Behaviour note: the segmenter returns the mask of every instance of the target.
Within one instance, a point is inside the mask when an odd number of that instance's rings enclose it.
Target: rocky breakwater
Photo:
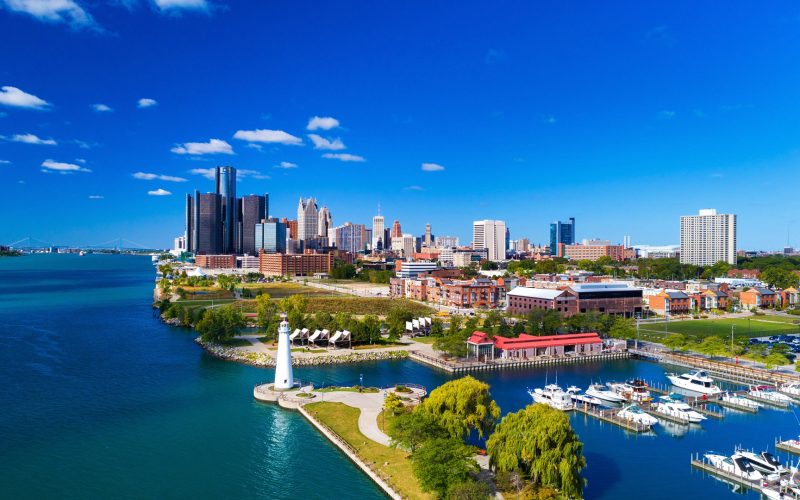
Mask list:
[[[332,354],[328,353],[293,357],[292,362],[293,366],[309,366],[343,364],[408,358],[408,351],[402,350],[376,350],[378,351],[357,352],[349,351],[345,354],[336,353]],[[220,359],[261,367],[275,367],[275,359],[268,353],[248,351],[237,347],[230,347],[214,343],[204,342],[199,338],[195,341],[204,348],[209,354]]]

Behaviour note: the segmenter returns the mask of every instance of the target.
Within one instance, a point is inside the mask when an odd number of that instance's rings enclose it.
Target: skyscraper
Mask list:
[[[217,166],[215,172],[215,191],[221,198],[222,242],[222,248],[221,253],[238,253],[240,249],[238,248],[238,231],[239,225],[236,192],[236,171],[235,167],[229,166]]]
[[[315,198],[304,199],[301,197],[298,204],[297,213],[297,225],[298,223],[297,239],[301,241],[306,241],[317,237],[319,228],[318,219],[319,215]]]
[[[346,222],[345,224],[331,229],[329,233],[330,243],[334,245],[340,250],[346,251],[352,253],[358,253],[362,251],[366,245],[364,238],[365,232],[365,226],[362,224],[354,224],[350,222]]]
[[[194,252],[194,203],[191,195],[187,194],[186,196],[185,217],[185,242],[187,252]]]
[[[377,215],[373,217],[372,224],[372,239],[371,243],[373,251],[382,249],[386,247],[384,239],[384,231],[385,221],[383,215]]]
[[[241,198],[241,209],[239,229],[237,232],[239,235],[239,241],[238,246],[242,254],[256,255],[257,249],[255,242],[255,228],[262,220],[267,218],[266,207],[266,196],[254,195],[249,195]]]
[[[680,263],[685,264],[691,264],[701,266],[709,266],[721,261],[734,265],[737,261],[737,223],[735,214],[717,214],[716,209],[701,209],[698,215],[680,217]]]
[[[202,255],[210,255],[223,253],[223,227],[221,223],[222,209],[222,198],[219,194],[213,193],[200,194],[196,190],[194,200],[194,217],[193,226],[195,234],[194,237],[194,253]]]
[[[321,208],[318,215],[318,227],[317,236],[321,238],[328,238],[328,230],[333,227],[332,222],[332,217],[330,212],[327,206]]]
[[[391,232],[391,236],[392,238],[397,237],[402,237],[402,231],[401,226],[399,220],[394,220]]]
[[[487,249],[488,260],[493,261],[504,260],[506,257],[506,225],[504,221],[494,220],[473,221],[473,249]]]
[[[286,225],[275,218],[271,218],[263,221],[255,225],[254,234],[254,243],[257,254],[261,249],[268,253],[286,253],[287,230]]]
[[[550,224],[550,255],[558,255],[558,244],[571,245],[576,243],[575,228],[575,220],[572,216],[567,224],[560,221],[556,221]]]
[[[424,246],[429,247],[433,246],[433,240],[431,230],[431,226],[428,222],[425,226],[425,231],[423,241]]]

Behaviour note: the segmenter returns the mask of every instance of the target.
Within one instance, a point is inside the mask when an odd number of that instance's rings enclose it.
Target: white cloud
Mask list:
[[[86,160],[81,158],[76,158],[75,161],[80,163],[85,164],[86,162]]]
[[[445,167],[441,165],[434,163],[422,163],[420,168],[424,171],[432,172],[435,171],[441,171],[445,170]]]
[[[57,23],[63,22],[69,24],[74,27],[86,27],[94,25],[94,21],[90,14],[87,12],[73,0],[5,0],[5,3],[10,10],[28,14],[42,21]]]
[[[104,199],[104,196],[102,195],[89,195],[88,198],[93,200],[97,200]]]
[[[340,124],[338,120],[332,117],[323,117],[315,116],[310,118],[307,126],[307,130],[312,131],[320,129],[323,130],[329,130],[333,128],[339,127]]]
[[[263,151],[263,147],[261,144],[253,143],[249,143],[246,147],[260,151]]]
[[[172,194],[172,193],[161,188],[158,188],[160,189],[148,191],[147,194],[151,196],[167,196]]]
[[[162,11],[171,10],[180,10],[184,9],[189,10],[206,10],[209,6],[206,0],[154,0],[155,5]]]
[[[45,109],[50,106],[50,103],[34,95],[25,92],[15,87],[9,86],[3,86],[0,90],[0,104],[8,106],[35,109]]]
[[[676,112],[672,110],[663,110],[658,113],[658,118],[668,120],[675,118]]]
[[[308,134],[308,136],[314,144],[315,149],[330,150],[339,150],[346,149],[346,147],[341,140],[342,139],[336,138],[337,139],[324,138],[316,134]]]
[[[187,181],[187,179],[180,177],[158,174],[141,172],[137,172],[131,175],[136,179],[145,180],[160,180],[170,182],[183,182]]]
[[[255,170],[241,169],[237,169],[237,179],[243,179],[249,177],[256,179],[270,179],[270,176],[265,175],[260,172]]]
[[[367,160],[361,156],[355,155],[347,153],[327,153],[322,155],[323,158],[332,159],[337,159],[341,161],[348,162],[363,162]]]
[[[41,145],[57,145],[57,142],[51,138],[49,139],[43,139],[33,134],[17,134],[12,136],[10,140],[14,142],[19,142],[28,144]]]
[[[11,164],[11,161],[5,160],[0,160],[0,164]]]
[[[283,161],[279,164],[274,166],[273,168],[288,169],[294,169],[298,167],[298,165],[294,163],[285,161]]]
[[[190,142],[179,144],[170,151],[177,154],[201,155],[208,154],[227,154],[232,155],[234,153],[230,144],[223,140],[215,139],[211,139],[207,143]]]
[[[103,104],[93,104],[92,107],[94,111],[103,113],[106,112],[112,112],[113,110],[112,108],[107,105]]]
[[[301,145],[303,140],[282,130],[256,129],[255,130],[239,130],[234,134],[234,138],[250,142],[273,143],[277,143],[287,145]]]
[[[192,174],[197,175],[201,175],[206,178],[210,180],[215,180],[215,169],[211,168],[206,169],[200,168],[196,168],[189,171]]]
[[[137,107],[140,108],[147,108],[152,107],[157,105],[159,103],[155,100],[150,98],[142,98],[137,101]]]
[[[417,185],[412,185],[404,188],[404,190],[417,191],[422,191],[425,189],[421,186]]]
[[[43,172],[48,172],[55,171],[63,173],[82,172],[91,172],[91,170],[81,166],[74,164],[62,162],[58,162],[50,159],[44,161],[41,165]]]

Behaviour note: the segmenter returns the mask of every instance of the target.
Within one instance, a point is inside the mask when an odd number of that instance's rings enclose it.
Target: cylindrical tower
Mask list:
[[[294,385],[292,367],[290,333],[289,325],[286,319],[286,313],[281,313],[281,320],[278,332],[278,347],[276,357],[276,366],[275,373],[274,390],[286,390],[292,388]]]

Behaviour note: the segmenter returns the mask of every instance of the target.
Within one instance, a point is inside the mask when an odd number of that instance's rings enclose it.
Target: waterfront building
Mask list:
[[[545,289],[522,287],[515,288],[507,294],[508,298],[508,311],[513,314],[524,315],[534,309],[553,309],[560,312],[565,316],[571,316],[578,313],[594,312],[631,317],[641,314],[643,303],[643,291],[639,288],[635,288],[623,283],[580,283],[567,286],[562,286],[557,289]]]
[[[575,235],[575,218],[571,216],[566,224],[560,221],[555,221],[550,224],[550,254],[554,256],[559,256],[559,245],[572,245],[577,241]]]
[[[304,242],[318,236],[319,224],[318,220],[319,216],[316,201],[314,198],[303,199],[302,196],[299,200],[297,211],[297,239]]]
[[[236,192],[236,171],[235,167],[229,166],[218,166],[215,170],[215,192],[220,196],[221,208],[222,234],[222,253],[237,253],[241,250],[237,246],[238,241],[239,213]]]
[[[493,220],[473,221],[473,249],[487,249],[487,259],[491,261],[496,261],[505,260],[507,247],[507,233],[505,221]]]
[[[390,279],[390,297],[402,297],[450,307],[467,308],[473,308],[477,307],[493,309],[499,306],[505,295],[505,290],[494,282],[486,278],[478,278],[470,280],[457,280],[429,275],[420,275],[416,278],[406,278],[398,277]]]
[[[331,254],[286,254],[261,252],[259,256],[259,271],[268,276],[312,276],[316,274],[329,274],[334,264],[334,256]]]
[[[267,212],[267,195],[249,195],[241,198],[240,228],[238,232],[240,240],[239,245],[240,253],[250,255],[257,255],[258,250],[255,239],[256,233],[256,225],[268,217]]]
[[[695,310],[696,304],[694,298],[682,291],[674,290],[665,290],[649,297],[649,306],[650,310],[664,316],[686,314]]]
[[[587,355],[600,354],[602,350],[602,340],[597,333],[577,333],[543,336],[535,336],[523,333],[516,338],[510,338],[497,335],[491,337],[485,332],[475,331],[466,342],[470,356],[481,361],[500,359],[509,360],[532,360],[542,356],[564,356],[570,354]]]
[[[209,193],[201,194],[195,190],[193,214],[193,228],[194,232],[193,241],[194,254],[219,254],[224,252],[222,217],[222,204],[221,195],[214,193]]]
[[[680,263],[701,266],[709,266],[721,261],[734,265],[737,261],[737,223],[735,214],[717,214],[716,209],[701,209],[698,215],[684,216],[680,217]]]
[[[285,253],[287,250],[286,241],[287,243],[287,229],[285,224],[272,217],[271,219],[265,219],[254,227],[254,246],[255,250],[253,254],[256,255],[263,251],[269,253]]]
[[[384,237],[385,223],[384,217],[381,215],[377,215],[373,217],[372,224],[372,238],[371,243],[373,251],[379,251],[383,250],[386,246]]]
[[[236,268],[236,256],[232,254],[219,254],[215,255],[203,254],[195,255],[195,263],[198,267],[206,269],[231,269]]]

